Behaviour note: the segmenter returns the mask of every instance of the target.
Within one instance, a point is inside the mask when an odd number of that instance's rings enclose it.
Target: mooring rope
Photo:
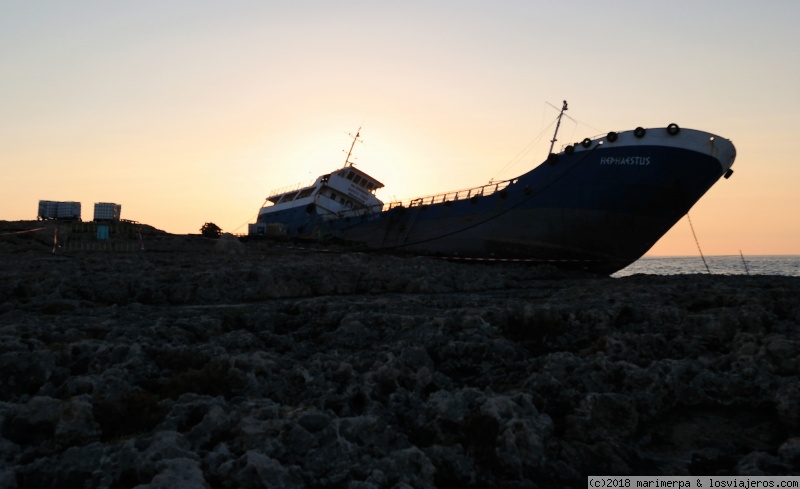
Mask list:
[[[690,217],[688,211],[686,216],[690,225],[691,230],[695,240],[700,256],[704,264],[706,269],[709,274],[711,273],[700,246],[699,241],[696,234]]]
[[[745,271],[747,275],[750,275],[749,270],[749,268],[741,250],[740,249],[740,254]]]

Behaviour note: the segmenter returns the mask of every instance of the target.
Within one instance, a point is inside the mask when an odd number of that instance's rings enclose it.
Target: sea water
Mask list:
[[[707,256],[703,257],[697,256],[653,257],[645,256],[627,267],[613,274],[612,277],[622,277],[637,274],[671,275],[682,274],[756,275],[767,275],[800,276],[800,255],[785,255],[743,256],[739,255],[721,256]]]

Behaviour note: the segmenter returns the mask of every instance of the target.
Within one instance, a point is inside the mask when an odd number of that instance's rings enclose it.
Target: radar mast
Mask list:
[[[567,101],[564,99],[562,108],[560,113],[558,117],[554,135],[551,141],[551,145],[550,147],[549,154],[552,154],[554,145],[557,140],[557,136],[558,132],[564,112],[568,109]]]
[[[361,127],[359,127],[355,136],[348,133],[353,139],[353,140],[347,154],[344,167],[350,167],[355,164],[349,160],[352,154],[355,144],[360,141],[360,133]]]

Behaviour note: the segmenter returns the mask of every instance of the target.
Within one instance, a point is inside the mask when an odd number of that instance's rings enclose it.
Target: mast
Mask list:
[[[554,144],[557,140],[557,136],[561,121],[563,115],[566,110],[568,110],[567,101],[564,99],[562,108],[557,120],[557,123],[553,139],[551,140],[551,144],[549,154],[552,154],[553,150]]]
[[[354,148],[355,143],[359,140],[361,127],[359,127],[355,136],[353,136],[353,140],[350,147],[346,158],[344,167],[353,166],[353,163],[349,161],[351,155]],[[352,134],[348,134],[351,135],[352,137]]]

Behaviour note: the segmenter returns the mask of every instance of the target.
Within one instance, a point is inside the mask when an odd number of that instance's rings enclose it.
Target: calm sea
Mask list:
[[[741,256],[737,255],[729,256],[707,256],[703,259],[699,256],[685,257],[644,257],[616,273],[611,277],[622,277],[637,274],[671,275],[678,274],[690,274],[759,275],[769,275],[800,276],[800,255]]]

